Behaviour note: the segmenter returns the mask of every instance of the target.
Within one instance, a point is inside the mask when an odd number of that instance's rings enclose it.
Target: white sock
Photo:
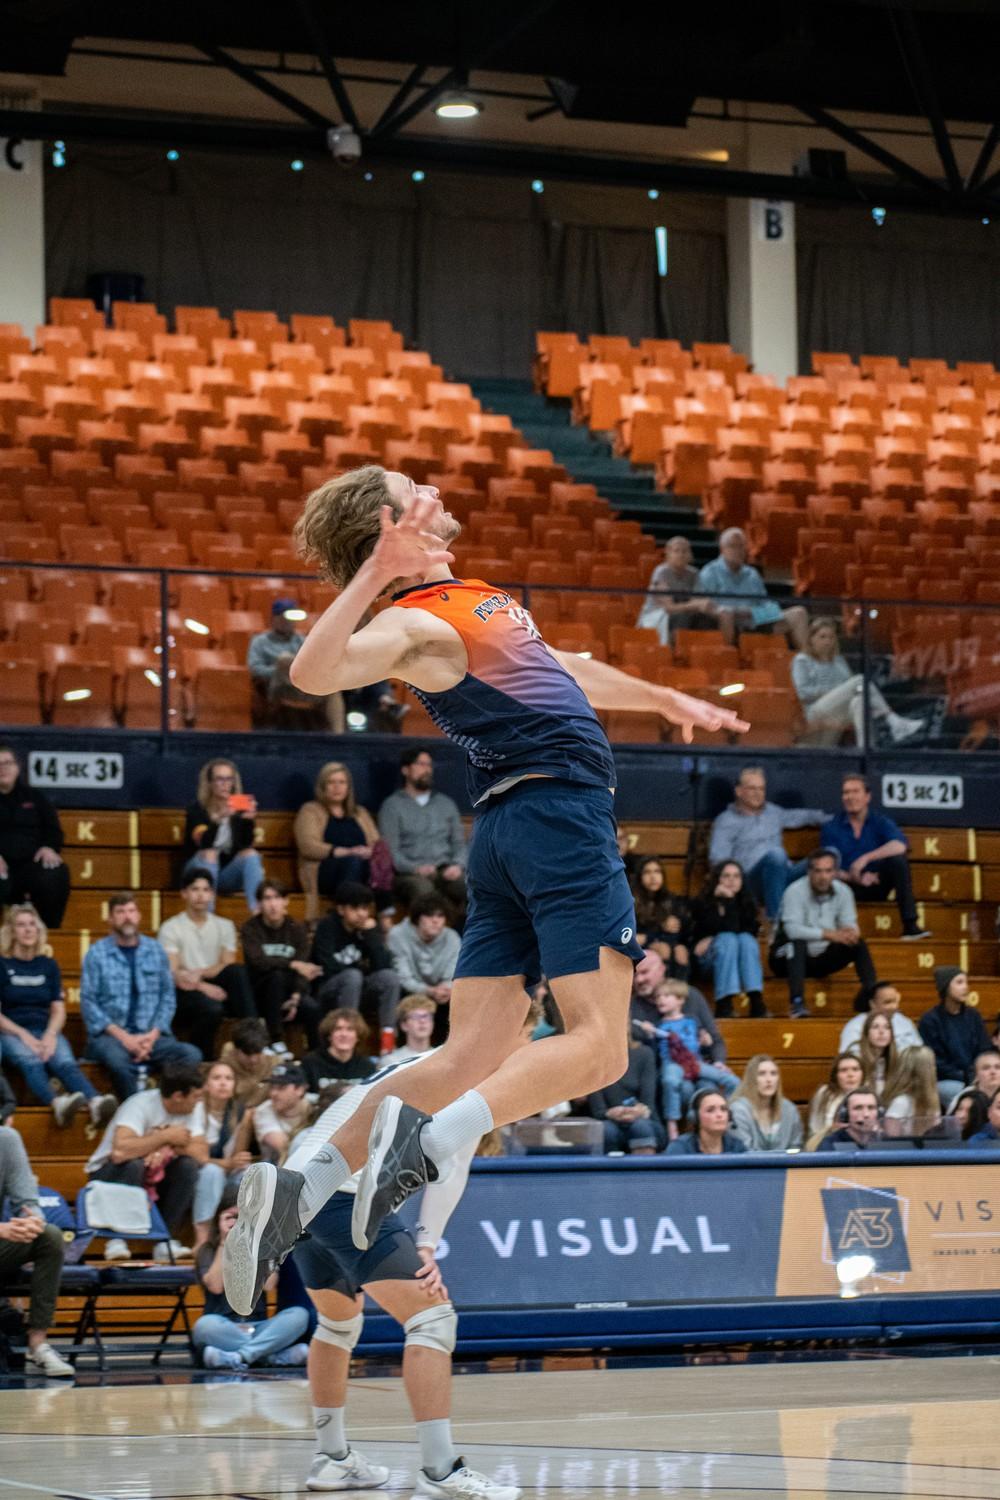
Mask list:
[[[421,1456],[421,1467],[431,1480],[440,1481],[452,1472],[457,1458],[452,1436],[450,1419],[446,1418],[415,1423]]]
[[[316,1447],[317,1452],[341,1460],[346,1457],[348,1449],[345,1428],[345,1407],[326,1408],[313,1406]]]
[[[304,1180],[298,1201],[301,1222],[304,1227],[312,1220],[333,1194],[353,1175],[352,1170],[340,1152],[330,1143],[320,1149],[304,1168]]]
[[[444,1162],[463,1146],[489,1132],[494,1128],[493,1116],[484,1098],[475,1090],[470,1090],[436,1114],[420,1133],[420,1146],[436,1166]]]

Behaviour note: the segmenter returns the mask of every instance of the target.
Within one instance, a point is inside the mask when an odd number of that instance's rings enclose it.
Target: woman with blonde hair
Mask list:
[[[258,911],[257,890],[264,878],[264,866],[254,846],[257,801],[244,793],[240,773],[233,761],[216,757],[205,763],[200,769],[195,801],[187,809],[184,836],[184,876],[194,871],[207,875],[219,895],[242,890],[251,913]]]
[[[319,896],[331,899],[343,881],[370,884],[372,853],[380,842],[377,827],[370,813],[357,803],[351,771],[340,761],[330,761],[321,767],[316,779],[313,798],[300,808],[295,820],[293,832],[298,853],[300,882],[306,895],[306,919],[313,920],[319,913]]]
[[[874,1090],[881,1101],[888,1080],[895,1071],[900,1054],[896,1047],[890,1019],[882,1012],[871,1012],[866,1016],[859,1041],[849,1049],[859,1057],[867,1082]]]
[[[798,1110],[783,1094],[779,1068],[774,1059],[767,1054],[756,1054],[748,1061],[741,1084],[731,1099],[732,1123],[734,1130],[750,1151],[775,1152],[801,1149],[804,1132]]]
[[[921,1135],[939,1122],[941,1115],[938,1091],[935,1053],[927,1046],[908,1048],[899,1053],[893,1071],[887,1079],[882,1096],[885,1120],[918,1122],[917,1129]]]
[[[807,729],[802,741],[817,745],[836,745],[847,729],[853,727],[856,743],[864,746],[865,682],[862,673],[854,673],[840,651],[837,623],[832,617],[816,617],[810,622],[805,646],[792,660],[793,684],[803,709]],[[877,687],[870,682],[867,692],[869,714],[872,722],[883,721],[894,744],[911,738],[925,728],[923,719],[903,717],[893,711]]]
[[[93,1125],[103,1127],[118,1108],[115,1094],[100,1094],[80,1068],[63,1031],[66,1015],[61,974],[49,948],[47,931],[33,905],[24,904],[8,907],[0,931],[0,1046],[5,1060],[19,1069],[36,1099],[51,1107],[57,1126],[67,1126],[83,1106],[87,1106]],[[57,1079],[66,1091],[56,1096],[49,1077]]]

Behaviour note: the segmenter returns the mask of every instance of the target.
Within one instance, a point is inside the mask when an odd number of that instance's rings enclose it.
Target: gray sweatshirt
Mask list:
[[[22,1207],[29,1206],[39,1212],[37,1181],[31,1169],[23,1141],[19,1133],[13,1127],[0,1127],[0,1204],[7,1197],[10,1201],[11,1212],[15,1216]]]
[[[828,945],[828,939],[823,937],[823,932],[840,928],[858,926],[857,910],[854,896],[849,886],[835,879],[828,893],[821,895],[814,891],[807,875],[793,882],[785,890],[779,914],[779,922],[786,936],[793,941],[804,940],[811,957],[820,954]]]
[[[454,929],[445,927],[440,934],[429,942],[422,940],[411,920],[407,919],[390,930],[387,940],[387,945],[392,956],[393,966],[401,981],[405,993],[420,993],[427,988],[452,979],[460,948],[460,937]]]
[[[710,862],[714,865],[723,860],[737,861],[745,872],[750,872],[765,854],[773,850],[783,851],[782,832],[786,829],[820,825],[828,821],[828,814],[818,809],[787,809],[766,801],[759,814],[741,813],[735,803],[718,815],[712,826],[709,851]]]
[[[423,806],[407,792],[399,790],[388,797],[382,805],[378,817],[379,829],[388,844],[396,872],[402,874],[412,873],[418,865],[429,864],[437,867],[456,864],[464,868],[466,863],[466,844],[458,808],[452,799],[439,792],[431,792],[428,802]]]
[[[778,1122],[771,1130],[765,1131],[753,1111],[749,1099],[742,1097],[735,1097],[731,1105],[733,1129],[750,1151],[786,1151],[792,1148],[800,1148],[803,1140],[803,1129],[798,1110],[789,1100],[783,1098]]]

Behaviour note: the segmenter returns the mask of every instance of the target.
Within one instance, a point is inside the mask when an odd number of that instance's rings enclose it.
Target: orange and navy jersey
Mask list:
[[[480,580],[448,580],[406,588],[392,599],[397,607],[422,609],[449,623],[461,637],[468,655],[468,673],[455,687],[438,693],[412,689],[444,734],[467,750],[469,792],[474,805],[491,792],[529,774],[545,774],[564,780],[609,788],[615,785],[615,767],[610,745],[596,714],[579,685],[546,648],[529,612],[507,593]]]

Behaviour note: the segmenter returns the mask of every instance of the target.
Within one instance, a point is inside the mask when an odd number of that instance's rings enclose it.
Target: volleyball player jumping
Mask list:
[[[461,531],[432,486],[418,486],[404,474],[368,465],[331,480],[311,494],[296,530],[300,545],[341,592],[313,628],[291,667],[294,685],[317,697],[395,677],[409,683],[442,731],[467,751],[468,785],[476,817],[468,864],[468,914],[452,990],[449,1039],[424,1066],[389,1075],[300,1172],[262,1163],[249,1168],[240,1185],[238,1222],[225,1241],[224,1274],[227,1298],[240,1315],[249,1315],[264,1283],[331,1195],[363,1164],[351,1230],[359,1250],[370,1246],[385,1215],[438,1174],[438,1165],[485,1132],[614,1082],[626,1070],[627,1020],[633,965],[640,960],[633,901],[616,841],[613,755],[594,708],[657,712],[691,738],[692,729],[743,731],[748,727],[734,712],[545,645],[527,610],[501,588],[451,577],[448,545]],[[529,1001],[526,990],[545,973],[559,1007],[566,1032],[517,1048]],[[365,612],[393,585],[392,605],[356,631]]]

